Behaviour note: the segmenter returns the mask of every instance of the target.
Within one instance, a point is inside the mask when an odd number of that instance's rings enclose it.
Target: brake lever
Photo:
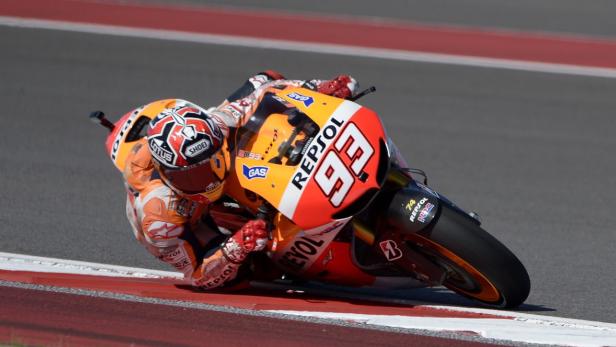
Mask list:
[[[356,95],[352,97],[348,98],[348,100],[353,101],[355,101],[364,96],[371,93],[376,91],[376,87],[374,86],[372,86],[364,90]]]

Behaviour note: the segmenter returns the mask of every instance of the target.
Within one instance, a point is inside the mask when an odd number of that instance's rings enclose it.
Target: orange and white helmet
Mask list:
[[[163,181],[172,189],[186,198],[203,203],[209,203],[219,198],[222,194],[227,169],[224,157],[221,153],[224,140],[224,135],[220,127],[205,111],[191,104],[184,104],[163,111],[150,122],[147,134],[148,145],[155,165]]]

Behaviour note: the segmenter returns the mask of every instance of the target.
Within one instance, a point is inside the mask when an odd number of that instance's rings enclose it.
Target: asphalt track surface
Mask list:
[[[616,22],[613,18],[616,11],[616,2],[609,0],[582,1],[578,0],[518,0],[514,1],[504,0],[432,0],[428,1],[418,0],[355,1],[351,0],[305,1],[261,0],[140,0],[145,3],[179,4],[191,6],[203,5],[298,13],[307,13],[357,16],[388,20],[392,19],[459,26],[475,26],[499,28],[509,30],[542,31],[613,37],[616,33]]]
[[[528,268],[534,288],[523,310],[558,316],[616,322],[613,267],[616,262],[614,200],[616,190],[614,120],[616,80],[478,68],[242,48],[40,30],[0,27],[0,99],[3,109],[0,119],[0,171],[2,192],[0,202],[0,251],[162,269],[166,269],[136,244],[124,216],[124,195],[120,177],[104,154],[104,133],[85,119],[89,111],[102,108],[113,119],[134,107],[158,98],[181,97],[208,105],[216,104],[251,74],[272,67],[294,78],[328,77],[348,71],[365,85],[376,85],[379,91],[362,102],[380,113],[386,126],[412,166],[428,171],[431,185],[466,209],[479,211],[485,227],[514,251]],[[441,296],[419,291],[408,296],[427,296],[436,303],[457,302],[454,296]],[[575,32],[577,27],[573,24],[562,31]]]

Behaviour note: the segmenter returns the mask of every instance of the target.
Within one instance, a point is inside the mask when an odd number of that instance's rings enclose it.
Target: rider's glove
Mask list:
[[[265,221],[259,219],[249,221],[223,244],[222,249],[223,254],[230,262],[238,264],[243,262],[250,252],[263,250],[265,247],[268,241],[266,225]]]
[[[262,74],[265,75],[271,80],[278,80],[285,79],[285,77],[280,73],[274,70],[267,70],[258,74]]]
[[[321,93],[345,99],[349,98],[353,96],[358,92],[359,86],[356,80],[352,77],[348,75],[340,75],[333,79],[328,81],[323,81],[318,87],[317,91]]]

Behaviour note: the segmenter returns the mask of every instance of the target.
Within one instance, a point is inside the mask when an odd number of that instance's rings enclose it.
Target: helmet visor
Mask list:
[[[170,169],[161,167],[162,174],[165,176],[167,183],[171,185],[178,190],[187,194],[194,194],[206,192],[209,187],[221,181],[214,171],[211,165],[217,165],[212,162],[217,160],[208,160],[204,162],[184,168],[174,169]]]

